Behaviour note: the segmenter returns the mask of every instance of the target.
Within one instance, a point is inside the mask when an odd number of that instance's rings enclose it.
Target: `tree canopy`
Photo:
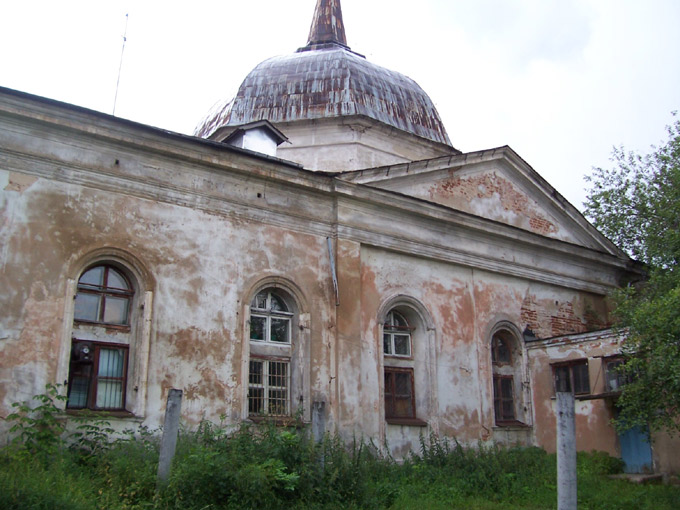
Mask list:
[[[652,429],[680,430],[680,273],[678,266],[680,259],[680,119],[667,127],[668,140],[658,147],[652,147],[652,152],[643,155],[616,148],[611,157],[616,166],[611,169],[596,168],[588,179],[591,185],[585,204],[585,213],[597,228],[633,258],[644,264],[648,278],[643,282],[614,293],[616,325],[625,332],[626,338],[623,345],[625,360],[622,370],[628,379],[617,402],[620,412],[617,424],[621,429],[649,424]]]

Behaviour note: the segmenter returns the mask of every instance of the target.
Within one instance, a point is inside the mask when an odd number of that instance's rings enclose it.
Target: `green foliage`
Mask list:
[[[9,432],[16,434],[13,441],[14,445],[19,447],[19,453],[36,456],[46,460],[57,452],[64,444],[63,434],[65,429],[65,421],[61,415],[63,411],[63,405],[59,404],[66,401],[66,397],[60,394],[60,387],[52,384],[47,384],[45,393],[33,396],[31,401],[16,402],[11,405],[17,411],[7,416],[6,420],[14,423]]]
[[[616,424],[620,429],[649,424],[652,429],[680,430],[680,287],[680,271],[677,266],[680,259],[680,120],[667,128],[669,140],[649,154],[640,155],[616,149],[612,157],[617,167],[610,170],[596,169],[590,180],[592,184],[586,203],[586,214],[600,230],[623,249],[643,264],[648,277],[644,284],[624,289],[614,294],[616,324],[627,334],[624,350],[626,361],[622,370],[629,378],[630,382],[624,386],[618,403],[621,412]]]
[[[609,456],[606,452],[596,451],[588,452],[577,452],[577,468],[579,476],[589,476],[610,475],[622,473],[624,468],[624,463],[622,459]]]
[[[99,414],[91,412],[82,412],[73,419],[77,424],[75,432],[70,434],[68,440],[71,448],[78,450],[86,457],[96,457],[98,453],[109,448],[111,439],[114,435],[115,431],[110,427],[110,423]]]
[[[537,448],[505,448],[481,445],[467,449],[456,441],[441,440],[435,436],[422,437],[420,452],[399,463],[381,453],[374,443],[357,440],[348,445],[337,437],[327,437],[319,443],[313,442],[304,429],[279,429],[272,426],[244,427],[233,432],[206,422],[195,432],[181,432],[168,484],[157,491],[158,435],[144,428],[128,431],[114,439],[104,441],[101,435],[109,426],[92,424],[100,429],[84,429],[80,445],[59,447],[49,462],[43,462],[39,455],[19,454],[14,446],[0,451],[0,509],[21,509],[129,510],[138,509],[172,510],[267,509],[449,509],[554,508],[556,499],[555,457]],[[643,509],[668,510],[679,507],[680,487],[639,486],[606,479],[605,475],[620,470],[621,462],[600,452],[578,455],[579,507],[586,509]]]
[[[494,501],[514,501],[529,498],[536,500],[546,499],[548,501],[553,497],[555,489],[555,459],[538,448],[518,448],[506,449],[494,445],[488,446],[479,443],[476,448],[464,448],[460,443],[441,440],[432,435],[428,439],[421,438],[421,455],[412,455],[405,467],[410,466],[412,475],[422,485],[432,498],[441,501],[468,500],[482,494],[486,495],[484,499]]]

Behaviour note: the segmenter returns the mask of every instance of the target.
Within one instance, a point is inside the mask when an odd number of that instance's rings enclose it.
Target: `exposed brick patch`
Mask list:
[[[540,326],[536,304],[533,296],[527,295],[524,299],[522,305],[520,315],[522,323],[527,325],[537,336],[540,336]]]
[[[551,315],[551,322],[552,336],[554,336],[585,332],[586,330],[585,323],[575,315],[572,303],[568,302],[560,305],[556,315]]]
[[[527,326],[540,338],[545,338],[569,334],[585,332],[592,327],[587,320],[583,320],[575,314],[572,302],[559,304],[556,312],[547,311],[544,306],[539,306],[534,295],[526,295],[523,301],[521,309],[521,318],[522,324]]]
[[[504,210],[512,212],[528,220],[528,225],[524,224],[523,226],[534,232],[545,235],[557,232],[557,227],[537,210],[536,205],[514,187],[511,182],[493,173],[474,176],[467,178],[452,178],[437,183],[430,188],[430,197],[436,201],[436,197],[455,197],[463,200],[463,202],[468,202],[474,199],[487,199],[497,195]]]

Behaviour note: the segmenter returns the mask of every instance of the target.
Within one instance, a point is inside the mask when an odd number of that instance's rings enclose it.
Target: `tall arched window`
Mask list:
[[[426,422],[418,418],[418,413],[427,409],[425,393],[427,385],[422,383],[427,379],[426,369],[423,363],[427,357],[425,327],[416,328],[416,324],[422,325],[422,320],[417,312],[408,305],[398,303],[408,298],[403,297],[387,311],[382,322],[384,415],[386,422],[391,424],[425,426]],[[417,399],[417,390],[419,392],[420,404]],[[414,341],[419,334],[419,342]]]
[[[73,409],[114,410],[125,410],[126,401],[130,340],[131,310],[135,292],[130,279],[121,268],[106,264],[100,264],[88,268],[79,277],[75,299],[69,370],[67,407]]]
[[[266,288],[256,294],[250,303],[249,338],[250,342],[249,349],[250,355],[248,365],[248,415],[252,417],[265,416],[283,417],[292,415],[294,399],[301,399],[301,384],[294,384],[302,378],[301,362],[296,355],[300,350],[300,344],[294,332],[299,330],[299,317],[296,303],[290,294],[279,288]]]
[[[524,408],[522,394],[523,383],[522,376],[522,354],[521,347],[516,336],[509,329],[499,328],[493,333],[491,340],[491,348],[493,383],[494,411],[496,425],[513,425],[524,421]]]

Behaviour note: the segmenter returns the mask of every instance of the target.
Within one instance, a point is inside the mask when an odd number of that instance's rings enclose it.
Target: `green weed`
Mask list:
[[[505,448],[480,444],[468,449],[454,440],[441,439],[433,435],[421,438],[420,451],[398,463],[372,442],[356,439],[349,444],[337,437],[327,436],[317,444],[303,428],[278,428],[272,425],[246,426],[233,431],[205,421],[193,432],[182,430],[168,483],[157,490],[158,433],[142,427],[114,437],[102,417],[79,422],[74,435],[65,439],[56,388],[48,388],[48,397],[34,399],[39,405],[17,404],[16,425],[17,440],[0,451],[0,509],[117,509],[198,510],[240,509],[418,509],[547,509],[556,507],[556,458],[537,448]],[[579,508],[588,510],[669,509],[680,508],[680,488],[668,486],[641,486],[607,478],[608,474],[620,471],[621,462],[600,452],[578,454]]]

